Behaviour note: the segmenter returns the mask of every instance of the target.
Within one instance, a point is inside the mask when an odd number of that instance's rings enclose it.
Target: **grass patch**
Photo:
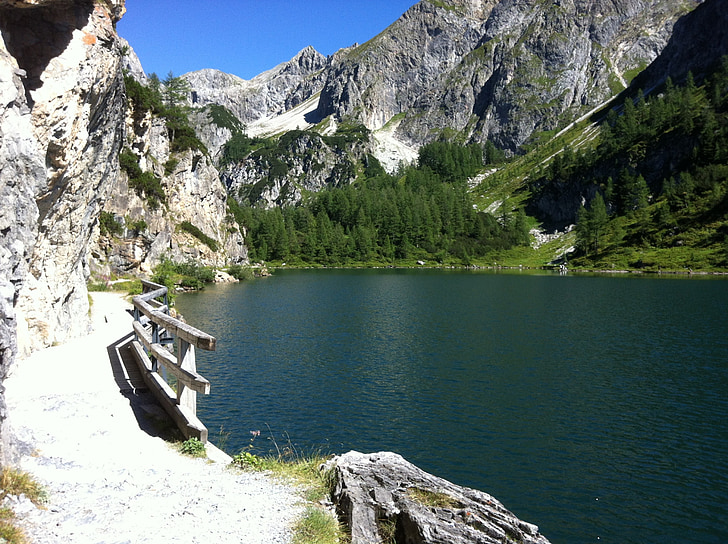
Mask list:
[[[43,486],[27,473],[11,467],[3,467],[0,473],[0,502],[8,496],[25,496],[38,507],[42,507],[47,501],[47,493]],[[29,542],[23,531],[15,525],[15,515],[11,508],[3,507],[0,510],[0,542],[10,544],[25,544]]]
[[[427,507],[440,508],[446,508],[453,509],[462,508],[462,504],[455,498],[443,492],[436,492],[414,487],[407,490],[407,495],[420,504]]]
[[[9,508],[3,506],[0,510],[0,542],[11,544],[26,544],[29,542],[23,531],[15,525],[15,517],[14,512]]]
[[[320,506],[320,502],[330,496],[334,484],[333,471],[321,470],[326,458],[323,454],[301,455],[293,447],[285,447],[282,452],[276,443],[277,456],[259,456],[245,450],[234,456],[231,465],[239,469],[267,472],[273,476],[298,488],[308,504],[303,514],[294,527],[293,544],[329,544],[344,543],[349,541],[347,533],[341,524],[332,513]]]
[[[24,495],[37,506],[40,506],[47,501],[47,493],[41,484],[34,479],[33,476],[21,470],[10,467],[4,467],[0,473],[0,501],[9,495],[19,496]]]
[[[142,289],[141,280],[137,278],[118,278],[110,276],[102,275],[93,277],[87,284],[87,290],[90,292],[111,292],[126,293],[130,295],[142,294]]]
[[[294,533],[293,544],[330,544],[347,542],[348,540],[339,523],[330,513],[320,508],[313,506],[308,506],[303,515],[294,526]]]

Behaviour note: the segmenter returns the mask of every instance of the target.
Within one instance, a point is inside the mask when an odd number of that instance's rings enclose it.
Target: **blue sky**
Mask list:
[[[171,71],[176,75],[204,68],[214,68],[248,79],[289,59],[306,46],[311,45],[324,55],[329,55],[341,48],[369,40],[392,23],[418,0],[126,0],[127,12],[117,26],[118,33],[128,41],[139,57],[146,73],[156,72],[162,79]]]

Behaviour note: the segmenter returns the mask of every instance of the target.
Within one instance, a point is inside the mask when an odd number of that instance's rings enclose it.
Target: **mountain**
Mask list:
[[[395,133],[399,139],[417,146],[444,135],[455,135],[463,141],[493,142],[499,147],[515,152],[533,133],[556,129],[598,107],[625,87],[633,77],[658,56],[667,43],[676,20],[698,4],[681,0],[638,1],[632,0],[564,0],[553,2],[530,2],[514,0],[422,0],[377,37],[332,59],[326,69],[327,75],[317,112],[320,117],[351,118],[376,131],[398,115],[404,116]]]
[[[249,225],[236,223],[226,201],[229,194],[244,204],[287,205],[324,188],[347,186],[370,175],[384,175],[379,163],[396,173],[399,163],[415,160],[421,144],[443,141],[494,145],[514,158],[553,140],[555,133],[605,106],[647,68],[635,84],[648,91],[673,74],[685,74],[687,68],[704,70],[727,49],[725,0],[422,0],[372,40],[325,57],[311,48],[249,81],[211,69],[183,75],[161,89],[143,70],[129,45],[116,34],[115,25],[125,10],[124,0],[0,0],[0,217],[0,379],[16,356],[87,332],[88,326],[87,280],[123,272],[146,274],[163,259],[217,266],[248,261],[244,238]],[[518,193],[521,208],[529,197],[529,176],[541,175],[563,148],[549,150],[508,180],[509,169],[496,165],[470,185],[471,192]],[[544,199],[533,206],[560,226],[571,222],[579,203],[595,196],[602,186],[570,183],[566,192],[547,180],[536,188]],[[507,213],[506,198],[498,197],[476,211],[482,227],[496,227],[480,215],[500,207]],[[175,96],[185,87],[187,81],[189,114]],[[346,243],[347,231],[334,231]],[[563,202],[548,195],[566,195]],[[658,157],[647,157],[654,168]],[[588,135],[601,131],[595,124]]]
[[[191,85],[190,104],[203,105],[213,102],[226,107],[247,125],[248,136],[273,135],[294,129],[313,129],[324,135],[334,133],[338,126],[363,126],[371,131],[363,156],[370,152],[392,173],[403,162],[413,162],[421,145],[442,138],[463,143],[488,141],[513,154],[539,134],[563,128],[576,119],[597,110],[629,85],[632,79],[657,58],[670,39],[674,24],[701,2],[678,0],[639,1],[627,0],[528,2],[513,0],[422,0],[376,37],[363,44],[343,49],[326,59],[308,48],[289,61],[247,82],[233,76],[209,70],[184,75]],[[297,202],[303,189],[299,176],[270,176],[272,166],[243,160],[238,166],[227,166],[225,180],[235,180],[235,192],[264,195],[268,205]],[[337,176],[342,161],[329,161],[324,172],[316,171],[316,177],[336,185],[353,180]],[[290,172],[300,171],[302,160],[290,149],[277,158],[291,164]],[[292,188],[281,194],[284,184]]]
[[[188,73],[183,76],[191,85],[190,102],[192,106],[202,106],[213,104],[224,106],[246,125],[262,119],[279,115],[294,108],[318,92],[323,84],[323,69],[326,64],[326,58],[309,46],[298,53],[294,58],[275,67],[247,81],[239,77],[212,69],[207,69]]]

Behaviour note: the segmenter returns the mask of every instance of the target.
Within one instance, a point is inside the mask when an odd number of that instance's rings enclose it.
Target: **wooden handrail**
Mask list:
[[[196,372],[195,351],[196,347],[210,351],[216,350],[216,338],[181,321],[168,315],[167,287],[142,279],[143,293],[132,298],[135,320],[133,324],[136,341],[132,343],[133,352],[148,384],[166,410],[171,415],[187,438],[194,436],[206,443],[208,431],[196,416],[196,393],[210,394],[210,382]],[[175,376],[177,383],[177,399],[172,397],[170,388],[158,373],[158,363]],[[179,341],[176,357],[167,349],[166,344],[174,342],[174,336]],[[163,297],[163,301],[156,300]]]

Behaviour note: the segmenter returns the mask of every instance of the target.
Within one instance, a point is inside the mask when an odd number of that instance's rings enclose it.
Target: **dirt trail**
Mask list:
[[[169,443],[141,429],[128,394],[124,397],[113,375],[108,348],[117,344],[131,331],[131,316],[125,311],[130,305],[115,293],[94,293],[92,311],[94,333],[60,346],[49,348],[17,363],[5,383],[10,425],[21,445],[20,467],[36,476],[46,487],[50,495],[46,509],[36,509],[27,499],[12,503],[32,541],[37,544],[56,543],[282,543],[291,541],[290,528],[303,508],[296,490],[257,473],[241,473],[228,468],[225,455],[218,451],[217,462],[181,456]]]

